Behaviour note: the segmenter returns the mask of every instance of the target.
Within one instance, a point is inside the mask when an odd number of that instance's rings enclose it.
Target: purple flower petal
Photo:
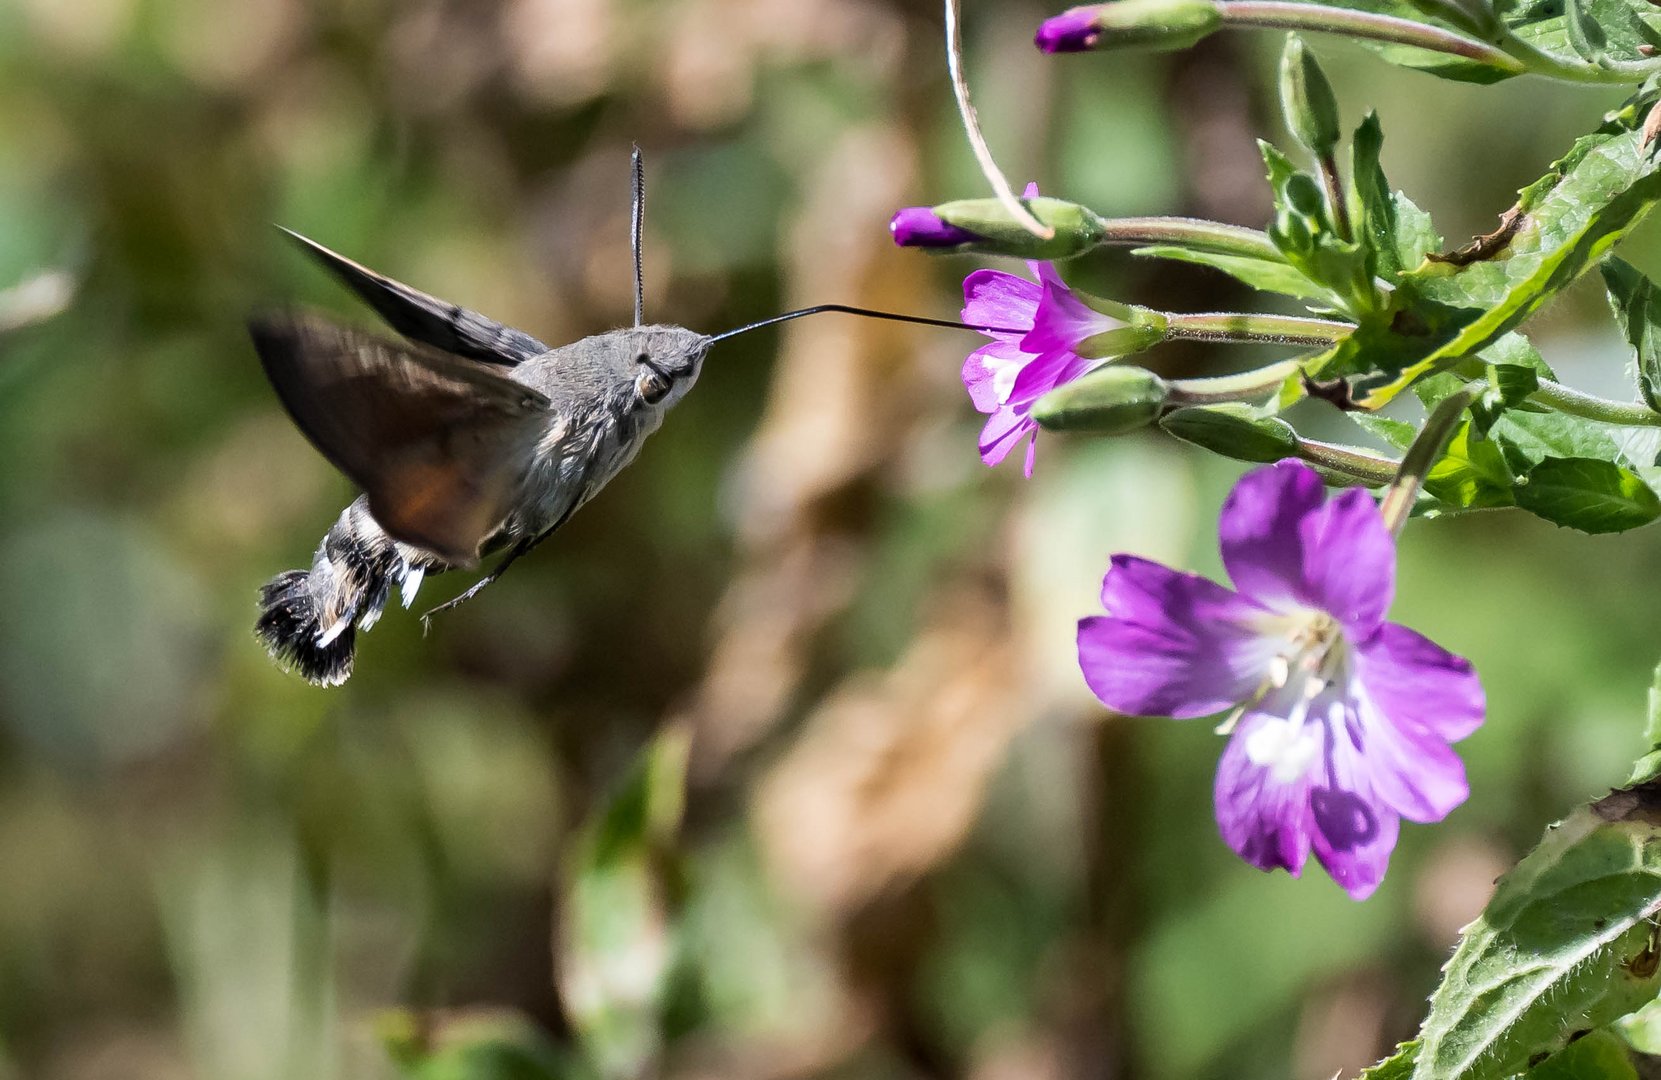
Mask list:
[[[1394,539],[1370,493],[1356,487],[1340,493],[1301,523],[1304,559],[1304,600],[1337,618],[1352,641],[1365,640],[1381,625],[1393,599],[1396,553]]]
[[[977,410],[985,414],[996,410],[1007,396],[1006,391],[1014,385],[1012,376],[1000,389],[998,373],[1025,364],[1030,358],[1015,341],[1006,339],[993,341],[970,353],[966,359],[961,372],[962,380]]]
[[[1069,52],[1087,51],[1095,46],[1100,36],[1095,24],[1094,13],[1088,8],[1078,8],[1045,20],[1035,34],[1035,43],[1043,52],[1051,54]]]
[[[1423,823],[1439,821],[1468,798],[1469,790],[1462,761],[1445,741],[1431,732],[1395,724],[1357,681],[1349,690],[1352,700],[1354,728],[1340,735],[1356,741],[1351,744],[1356,757],[1356,773],[1364,773],[1379,801],[1404,818]]]
[[[1314,823],[1313,847],[1316,855],[1331,877],[1355,900],[1368,898],[1382,880],[1399,834],[1400,816],[1378,796],[1367,754],[1352,738],[1348,722],[1354,718],[1350,705],[1334,692],[1313,704],[1312,715],[1325,708],[1326,750],[1317,781],[1309,791],[1311,816]]]
[[[1323,503],[1324,489],[1316,472],[1300,462],[1286,461],[1250,472],[1240,480],[1225,502],[1218,522],[1223,561],[1237,588],[1266,605],[1282,611],[1294,606],[1321,609],[1337,618],[1353,641],[1367,638],[1381,623],[1393,597],[1395,543],[1376,505],[1365,491],[1353,488]]]
[[[1122,321],[1096,311],[1083,303],[1058,275],[1051,264],[1040,264],[1038,275],[1043,287],[1033,320],[1031,330],[1022,340],[1022,346],[1027,352],[1038,353],[1055,350],[1075,351],[1080,342],[1096,334],[1125,326]]]
[[[972,326],[1031,328],[1043,291],[1039,284],[1003,271],[979,268],[964,279],[964,304],[961,314],[963,322]],[[993,338],[1014,338],[1010,334],[990,333]]]
[[[1302,521],[1322,507],[1324,487],[1317,473],[1300,462],[1287,461],[1250,471],[1239,480],[1223,504],[1219,517],[1219,536],[1223,564],[1238,590],[1269,606],[1282,610],[1296,604],[1303,576]]]
[[[1448,652],[1410,628],[1385,622],[1371,638],[1355,647],[1352,655],[1357,675],[1370,699],[1394,726],[1409,731],[1431,733],[1448,744],[1467,737],[1481,725],[1485,714],[1485,694],[1470,661]]]
[[[1007,401],[1013,405],[1028,405],[1057,387],[1071,381],[1100,361],[1087,361],[1069,352],[1057,351],[1037,356],[1028,362],[1015,377]]]
[[[998,465],[1019,442],[1023,436],[1036,431],[1036,423],[1023,413],[1005,406],[993,412],[984,425],[979,442],[979,449],[983,462],[989,467]]]
[[[944,221],[932,209],[925,207],[907,207],[896,212],[890,221],[890,230],[896,244],[902,247],[942,248],[955,247],[983,239],[977,234]]]
[[[1243,715],[1220,759],[1214,786],[1214,807],[1219,830],[1226,843],[1247,863],[1266,871],[1285,869],[1294,877],[1299,877],[1310,850],[1315,826],[1310,804],[1310,782],[1307,772],[1288,781],[1277,777],[1274,768],[1253,761],[1247,747],[1253,736],[1267,724],[1284,722],[1279,718],[1256,712]]]
[[[1206,579],[1178,572],[1144,559],[1118,554],[1104,579],[1102,599],[1109,615],[1082,619],[1078,631],[1079,662],[1088,686],[1105,705],[1121,713],[1189,718],[1214,714],[1249,698],[1263,678],[1277,643],[1252,631],[1249,624],[1263,613],[1255,604]]]

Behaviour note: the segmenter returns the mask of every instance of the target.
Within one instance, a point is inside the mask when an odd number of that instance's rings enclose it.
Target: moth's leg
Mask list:
[[[484,576],[462,593],[448,601],[429,610],[421,616],[423,635],[430,631],[430,623],[433,617],[457,606],[470,599],[501,577],[513,562],[533,549],[556,531],[569,517],[575,506],[564,514],[551,526],[533,538],[515,544],[501,560]]]

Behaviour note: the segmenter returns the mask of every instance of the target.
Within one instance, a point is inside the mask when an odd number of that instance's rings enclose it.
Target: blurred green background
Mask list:
[[[894,207],[983,193],[949,100],[937,5],[921,0],[0,0],[0,289],[61,269],[77,288],[62,316],[0,338],[0,1079],[70,1080],[662,1075],[679,1077],[1324,1078],[1371,1060],[1412,1031],[1455,931],[1549,820],[1625,775],[1660,639],[1655,531],[1586,539],[1516,513],[1416,524],[1405,533],[1396,617],[1475,660],[1490,690],[1491,720],[1465,744],[1473,797],[1442,826],[1408,828],[1385,886],[1357,906],[1313,868],[1303,882],[1251,871],[1215,837],[1209,791],[1220,740],[1204,725],[1108,718],[1077,678],[1071,638],[1112,552],[1129,549],[1215,575],[1214,511],[1240,469],[1162,438],[1042,442],[1035,479],[979,465],[975,417],[956,379],[970,336],[825,317],[726,344],[630,471],[502,583],[433,627],[396,611],[361,642],[358,673],[343,690],[315,690],[273,668],[249,633],[259,584],[305,561],[351,491],[290,426],[262,378],[241,324],[257,308],[299,302],[370,320],[269,226],[281,222],[385,272],[559,342],[628,321],[628,144],[646,150],[648,316],[713,332],[805,303],[841,302],[949,316],[973,262],[893,250],[884,225]],[[1220,36],[1178,56],[1040,57],[1029,41],[1045,6],[985,0],[965,5],[968,69],[990,140],[1011,176],[1114,214],[1189,213],[1260,226],[1268,213],[1253,137],[1281,137],[1271,80],[1278,35]],[[1350,121],[1381,111],[1389,173],[1455,240],[1490,227],[1499,210],[1620,95],[1532,82],[1460,88],[1319,42]],[[1624,397],[1622,353],[1597,290],[1583,286],[1532,324],[1543,353],[1571,385]],[[1213,273],[1101,252],[1075,271],[1109,294],[1178,311],[1261,303]],[[1191,348],[1155,357],[1170,372],[1211,373],[1265,358]],[[1624,253],[1653,273],[1661,255],[1648,229]],[[1358,439],[1317,409],[1310,432]],[[440,577],[422,594],[435,603],[466,583]],[[670,775],[689,752],[683,815]]]

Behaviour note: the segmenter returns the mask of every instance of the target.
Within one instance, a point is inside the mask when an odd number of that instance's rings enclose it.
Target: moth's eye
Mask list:
[[[671,388],[671,380],[662,372],[651,366],[644,366],[635,379],[636,390],[641,399],[648,404],[655,404],[663,400]]]

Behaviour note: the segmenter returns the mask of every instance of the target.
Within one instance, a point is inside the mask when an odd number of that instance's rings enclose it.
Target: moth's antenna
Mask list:
[[[642,241],[645,195],[644,171],[642,153],[637,143],[632,145],[632,182],[631,241],[633,260],[635,294],[634,303],[634,325],[638,327],[643,324],[644,297]]]
[[[975,325],[962,322],[880,311],[838,304],[825,304],[797,310],[765,319],[715,335],[709,340],[713,343],[754,330],[799,318],[820,313],[843,313],[878,319],[984,332],[998,333],[1025,334],[1031,329]]]

